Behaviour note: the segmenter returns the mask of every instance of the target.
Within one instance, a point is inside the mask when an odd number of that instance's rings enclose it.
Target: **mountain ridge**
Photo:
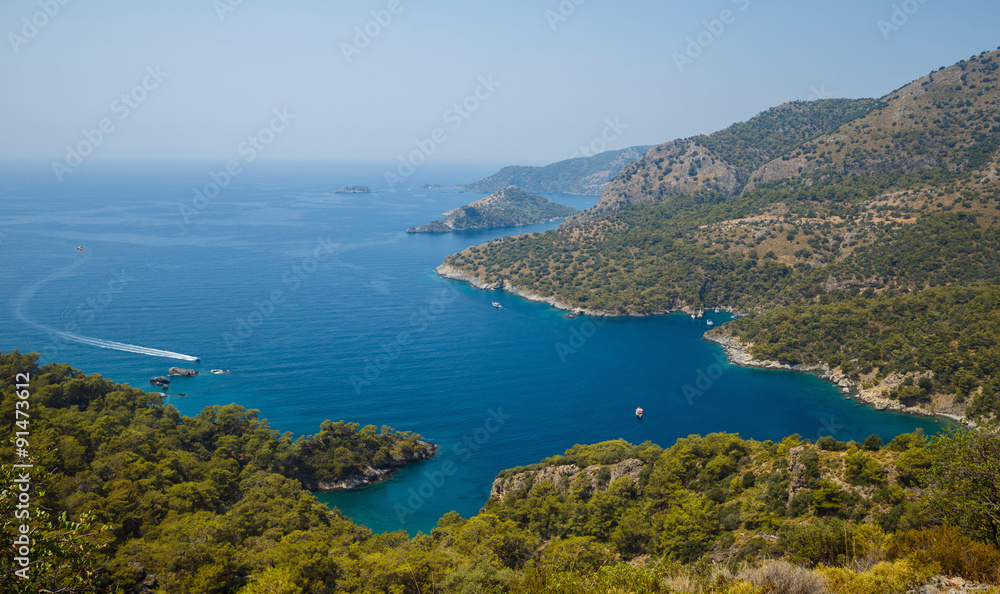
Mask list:
[[[607,151],[593,155],[572,158],[540,167],[526,166],[506,166],[498,172],[477,182],[458,186],[462,189],[479,192],[494,192],[510,185],[514,185],[528,192],[537,193],[561,193],[587,195],[600,195],[609,181],[618,175],[627,164],[641,158],[652,146],[636,146],[614,151]]]

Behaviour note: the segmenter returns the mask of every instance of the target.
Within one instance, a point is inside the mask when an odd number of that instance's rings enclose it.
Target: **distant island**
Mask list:
[[[355,185],[351,185],[339,190],[336,190],[332,193],[339,194],[367,194],[372,192],[372,190],[365,186]]]
[[[592,156],[574,158],[554,163],[543,167],[521,166],[511,166],[505,167],[495,174],[477,182],[459,186],[461,189],[480,192],[495,192],[508,186],[514,185],[528,192],[543,193],[561,193],[587,195],[600,195],[611,180],[618,176],[626,166],[644,156],[651,146],[636,146],[620,150],[603,152]]]
[[[436,221],[407,229],[406,233],[421,233],[450,232],[459,230],[514,227],[565,218],[579,212],[573,208],[552,202],[543,197],[528,193],[514,186],[509,186],[487,197],[445,213],[445,221]]]

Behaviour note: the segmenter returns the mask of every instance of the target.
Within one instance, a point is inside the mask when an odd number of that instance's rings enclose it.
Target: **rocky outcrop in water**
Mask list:
[[[168,375],[170,376],[191,377],[196,376],[200,373],[198,371],[191,369],[186,369],[175,367],[171,367],[168,371]]]

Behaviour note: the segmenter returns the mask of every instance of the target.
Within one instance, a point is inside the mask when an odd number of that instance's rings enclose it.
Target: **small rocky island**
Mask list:
[[[149,382],[150,383],[165,389],[169,388],[171,381],[168,377],[162,376],[157,376],[150,379]]]
[[[339,190],[336,190],[332,193],[339,194],[367,194],[372,192],[372,190],[365,186],[355,185],[351,185]]]
[[[444,214],[446,219],[407,229],[407,233],[425,233],[448,232],[461,230],[512,227],[532,224],[565,218],[580,211],[576,209],[552,202],[541,196],[530,194],[514,186],[509,186],[491,195],[467,205],[455,209]]]

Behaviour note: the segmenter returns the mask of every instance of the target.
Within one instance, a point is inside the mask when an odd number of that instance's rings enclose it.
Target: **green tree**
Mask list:
[[[931,466],[928,473],[928,480],[930,492],[929,505],[941,521],[956,525],[971,537],[986,541],[1000,548],[1000,437],[997,433],[974,429],[967,430],[961,429],[952,431],[933,439],[929,449],[931,456]]]
[[[873,434],[865,439],[864,444],[865,448],[870,451],[877,451],[882,448],[883,441],[881,437],[877,434]]]

